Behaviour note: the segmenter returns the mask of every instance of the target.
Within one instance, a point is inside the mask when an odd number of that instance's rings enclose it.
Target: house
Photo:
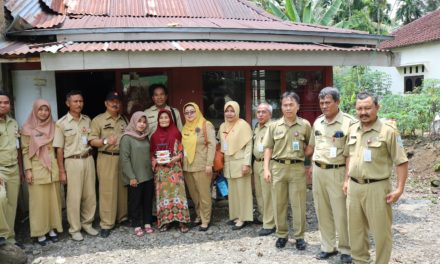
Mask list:
[[[10,23],[6,33],[7,40],[0,45],[0,61],[2,65],[4,88],[13,93],[16,117],[19,123],[23,123],[35,98],[44,97],[52,103],[56,118],[63,115],[67,110],[64,104],[66,93],[72,89],[82,90],[85,96],[85,113],[93,117],[104,110],[104,98],[107,91],[115,89],[124,95],[124,110],[128,115],[135,110],[144,109],[151,104],[146,87],[153,83],[162,82],[169,86],[169,103],[180,110],[187,101],[197,102],[208,119],[218,126],[223,120],[223,105],[226,100],[234,99],[242,106],[241,117],[255,124],[253,111],[260,102],[266,101],[274,107],[274,117],[280,117],[279,97],[285,91],[295,91],[301,96],[301,107],[299,115],[313,121],[320,113],[317,96],[321,88],[332,85],[332,66],[365,65],[390,66],[394,64],[394,57],[391,52],[377,48],[379,43],[390,38],[385,36],[371,35],[365,32],[315,25],[302,24],[283,21],[245,0],[9,0],[5,0],[5,11]]]
[[[378,46],[382,49],[391,50],[395,55],[395,67],[389,68],[380,67],[380,69],[390,74],[392,78],[392,91],[396,93],[412,92],[414,88],[420,86],[425,79],[440,79],[440,44],[440,8],[408,24],[403,26],[390,34],[394,39],[384,41]]]

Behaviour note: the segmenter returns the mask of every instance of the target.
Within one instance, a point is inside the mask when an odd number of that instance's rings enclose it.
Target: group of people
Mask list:
[[[121,113],[121,96],[116,92],[110,92],[105,99],[106,111],[92,120],[82,113],[84,98],[79,90],[67,93],[66,102],[69,112],[55,123],[52,117],[50,104],[44,99],[36,100],[27,120],[21,130],[10,116],[10,97],[4,93],[0,93],[0,245],[7,242],[14,243],[14,222],[20,181],[18,163],[21,153],[26,180],[29,185],[29,215],[31,236],[43,246],[49,240],[58,241],[57,233],[63,232],[61,213],[61,184],[67,184],[66,204],[70,235],[73,240],[80,241],[84,239],[81,230],[92,236],[108,237],[116,224],[126,222],[131,225],[136,236],[154,233],[154,222],[162,233],[175,225],[183,233],[188,232],[191,221],[186,194],[187,190],[194,204],[196,216],[193,221],[201,232],[209,230],[212,211],[211,186],[217,140],[224,155],[223,173],[228,182],[229,218],[228,224],[236,231],[253,221],[253,188],[262,227],[258,234],[264,236],[277,233],[276,248],[284,248],[289,237],[288,208],[290,202],[296,249],[303,250],[307,247],[304,238],[306,227],[306,177],[312,175],[314,200],[321,237],[321,250],[315,258],[327,259],[341,252],[341,263],[366,263],[370,261],[368,238],[368,230],[372,232],[376,247],[376,263],[388,263],[391,253],[391,204],[398,200],[404,189],[408,167],[407,159],[397,129],[378,118],[379,104],[375,95],[365,92],[358,94],[356,101],[357,119],[339,110],[339,91],[329,86],[321,90],[318,100],[323,114],[311,126],[308,121],[297,116],[301,101],[295,92],[285,92],[281,98],[282,118],[272,121],[272,106],[262,102],[255,111],[258,122],[254,129],[244,120],[239,118],[240,107],[236,101],[227,101],[224,106],[224,120],[216,135],[214,126],[204,118],[197,104],[190,102],[183,106],[184,126],[178,110],[167,105],[167,89],[162,83],[150,86],[150,92],[154,105],[146,110],[133,113],[129,121]],[[95,172],[98,178],[100,232],[92,226],[96,209]],[[389,180],[394,163],[399,185],[393,192]],[[91,147],[98,149],[96,169]],[[311,158],[312,166],[304,166],[305,158]],[[2,188],[7,192],[2,196]]]

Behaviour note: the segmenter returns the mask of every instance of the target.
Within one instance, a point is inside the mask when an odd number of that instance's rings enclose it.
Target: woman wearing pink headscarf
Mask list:
[[[62,232],[61,201],[59,175],[59,171],[52,143],[54,136],[55,125],[51,115],[51,108],[48,102],[42,99],[37,99],[33,105],[32,111],[24,125],[22,131],[22,146],[23,160],[27,183],[29,184],[29,213],[31,237],[37,237],[37,242],[41,245],[46,245],[47,239],[46,234],[54,242],[58,242],[58,237],[55,231]]]

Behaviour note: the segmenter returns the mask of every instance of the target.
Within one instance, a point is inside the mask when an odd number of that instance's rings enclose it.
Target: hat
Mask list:
[[[106,101],[111,100],[117,99],[118,100],[122,101],[122,99],[118,92],[114,91],[109,92],[106,96],[106,100],[105,98]]]

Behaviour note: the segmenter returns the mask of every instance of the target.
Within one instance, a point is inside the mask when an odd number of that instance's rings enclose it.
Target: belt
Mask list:
[[[257,158],[253,159],[258,162],[264,161],[264,158],[259,159]]]
[[[344,167],[347,165],[343,164],[327,164],[319,163],[315,161],[316,166],[320,167],[322,169],[334,169],[342,167]]]
[[[119,152],[112,152],[104,151],[100,151],[100,153],[113,156],[118,156],[119,154]]]
[[[359,184],[367,184],[381,181],[389,179],[390,178],[378,179],[358,179],[351,177],[350,178],[351,180]]]
[[[288,164],[303,163],[303,161],[301,160],[287,160],[271,159],[279,163],[285,164],[290,165]]]
[[[93,152],[90,151],[84,154],[74,155],[73,155],[66,158],[67,159],[84,159],[92,155],[91,153]]]

